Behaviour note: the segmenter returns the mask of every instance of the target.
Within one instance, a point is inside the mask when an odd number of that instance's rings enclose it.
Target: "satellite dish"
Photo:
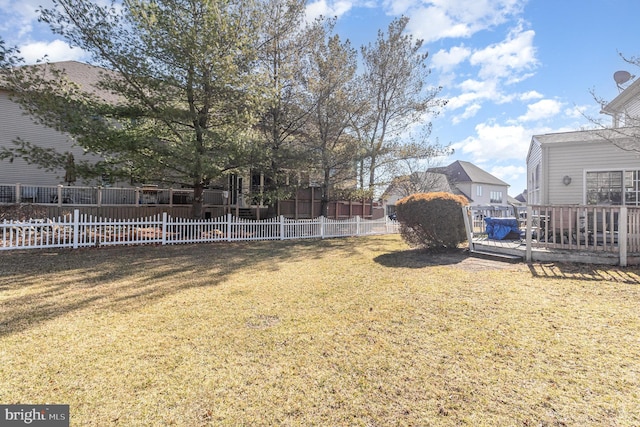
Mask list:
[[[621,70],[622,71],[616,71],[613,76],[618,88],[623,89],[622,85],[626,83],[636,76],[631,75],[629,72]]]

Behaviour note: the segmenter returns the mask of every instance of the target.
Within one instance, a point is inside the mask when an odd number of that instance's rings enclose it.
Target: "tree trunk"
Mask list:
[[[193,217],[197,219],[202,218],[203,208],[203,198],[204,186],[202,182],[201,182],[194,185],[194,197],[192,207],[193,213]]]

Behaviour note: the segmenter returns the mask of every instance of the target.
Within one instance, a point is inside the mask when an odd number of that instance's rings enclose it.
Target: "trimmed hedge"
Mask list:
[[[462,210],[463,206],[467,205],[468,201],[465,197],[444,192],[431,192],[411,195],[400,200],[396,204],[397,219],[401,224],[401,234],[404,240],[411,246],[429,248],[455,248],[467,239]]]

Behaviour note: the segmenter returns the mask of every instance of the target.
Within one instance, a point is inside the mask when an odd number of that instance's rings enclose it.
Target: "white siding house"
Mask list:
[[[640,79],[631,85],[603,108],[603,112],[612,116],[612,126],[609,128],[540,135],[533,135],[527,158],[527,179],[528,203],[533,205],[538,204],[583,204],[640,205],[640,142],[638,128],[628,124],[635,124],[640,115]]]

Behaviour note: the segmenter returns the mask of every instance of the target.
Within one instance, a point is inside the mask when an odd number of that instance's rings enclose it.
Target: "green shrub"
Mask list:
[[[413,247],[436,248],[455,248],[462,242],[466,240],[466,234],[462,209],[468,202],[465,197],[443,192],[431,192],[411,195],[400,200],[396,204],[397,218],[401,224],[401,234],[404,240]]]

